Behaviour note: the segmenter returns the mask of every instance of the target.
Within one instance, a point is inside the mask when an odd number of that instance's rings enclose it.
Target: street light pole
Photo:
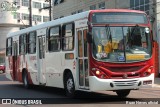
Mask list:
[[[49,8],[50,6],[49,11],[49,19],[51,22],[51,6],[52,8],[51,4],[51,0],[49,0]]]
[[[31,4],[32,0],[29,0],[29,26],[32,26],[32,2]]]
[[[53,20],[52,19],[51,14],[52,7],[51,2],[51,0],[45,0],[45,2],[49,2],[49,6],[48,7],[40,8],[43,9],[49,9],[49,21]]]

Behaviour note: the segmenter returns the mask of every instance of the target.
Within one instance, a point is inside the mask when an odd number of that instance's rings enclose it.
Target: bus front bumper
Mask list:
[[[100,79],[95,76],[90,76],[89,78],[89,82],[90,90],[93,91],[98,91],[113,90],[117,90],[130,89],[132,90],[142,88],[149,88],[153,86],[154,82],[154,74],[149,75],[151,76],[139,78],[129,79]]]

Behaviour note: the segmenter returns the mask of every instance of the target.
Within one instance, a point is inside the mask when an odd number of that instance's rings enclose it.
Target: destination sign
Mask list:
[[[112,13],[110,12],[108,13],[94,13],[92,17],[92,23],[98,23],[113,24],[146,24],[148,23],[147,18],[148,17],[144,14],[136,13],[131,13],[123,12],[119,13],[113,12]]]

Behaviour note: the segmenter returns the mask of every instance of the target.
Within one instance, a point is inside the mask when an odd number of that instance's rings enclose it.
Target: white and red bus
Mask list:
[[[7,35],[6,48],[6,77],[14,81],[21,81],[27,89],[31,85],[39,85],[64,88],[67,96],[74,96],[75,90],[88,91],[104,91],[108,90],[116,92],[119,97],[126,97],[130,92],[130,90],[138,89],[142,87],[151,87],[154,82],[154,59],[153,50],[151,25],[147,16],[144,12],[132,10],[114,9],[108,9],[104,10],[92,10],[69,16],[24,29],[16,32],[10,33]]]

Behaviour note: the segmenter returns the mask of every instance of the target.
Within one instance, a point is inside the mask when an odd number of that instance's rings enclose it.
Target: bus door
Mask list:
[[[13,50],[13,80],[18,80],[18,67],[17,69],[18,65],[17,67],[18,61],[17,63],[18,59],[17,61],[18,57],[18,46],[17,41],[13,41],[13,48],[12,46]]]
[[[86,40],[87,34],[87,28],[80,28],[82,29],[78,29],[77,32],[78,39],[75,39],[79,41],[76,42],[78,47],[75,49],[78,49],[77,58],[77,65],[78,63],[77,67],[79,68],[77,68],[79,80],[78,79],[79,83],[79,88],[84,89],[89,89],[89,75],[88,71],[89,73],[88,68],[88,51],[87,46],[88,48],[87,43],[87,38]]]
[[[45,61],[45,35],[38,35],[37,39],[39,39],[37,41],[38,45],[37,43],[38,48],[36,49],[38,49],[37,52],[37,60],[38,62],[37,61],[38,69],[38,79],[39,77],[38,81],[39,79],[39,84],[42,85],[46,85],[46,76]],[[38,32],[36,33],[38,34]]]

